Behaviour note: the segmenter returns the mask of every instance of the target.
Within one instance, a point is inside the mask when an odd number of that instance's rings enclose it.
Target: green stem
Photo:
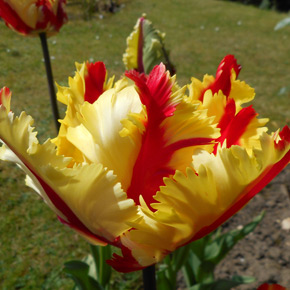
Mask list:
[[[143,280],[144,290],[156,290],[156,286],[155,269],[155,265],[152,265],[142,270],[143,274]]]
[[[59,131],[60,123],[58,122],[59,116],[59,114],[56,99],[56,95],[54,85],[53,77],[50,60],[49,52],[47,42],[46,34],[47,33],[43,32],[39,34],[39,35],[41,42],[43,53],[45,64],[47,77],[48,85],[50,95],[50,99],[54,120],[54,121],[57,133]]]
[[[176,287],[176,275],[177,275],[176,271],[173,270],[172,265],[172,254],[167,256],[166,256],[165,260],[164,260],[167,265],[166,274],[166,275],[172,286],[172,289],[175,289]]]

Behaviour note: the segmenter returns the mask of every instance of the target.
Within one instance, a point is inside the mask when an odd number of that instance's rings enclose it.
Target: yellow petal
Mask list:
[[[23,21],[24,23],[32,28],[35,28],[38,21],[39,13],[38,9],[36,6],[36,1],[34,0],[26,0],[28,1],[22,0],[10,0],[9,3],[10,6]]]
[[[204,150],[194,153],[192,168],[188,168],[185,174],[178,170],[172,178],[164,178],[165,186],[161,187],[155,198],[159,202],[150,206],[157,211],[151,211],[144,202],[140,202],[140,209],[139,213],[142,219],[131,224],[134,229],[124,235],[124,241],[131,250],[134,257],[143,265],[147,266],[151,256],[151,261],[157,262],[168,253],[192,240],[204,228],[215,225],[221,217],[234,205],[247,195],[252,189],[274,165],[279,163],[287,154],[289,160],[289,143],[283,148],[278,148],[275,144],[279,139],[276,134],[270,136],[265,133],[260,137],[261,150],[254,150],[254,154],[249,155],[245,149],[239,146],[219,149],[217,155],[211,154]],[[148,257],[145,259],[138,260],[139,257]]]
[[[65,221],[74,227],[72,220],[79,220],[81,224],[99,238],[112,242],[122,233],[129,229],[127,222],[136,218],[136,208],[133,201],[128,199],[113,173],[104,168],[102,164],[82,164],[69,169],[67,167],[71,160],[57,155],[54,145],[48,140],[41,146],[36,138],[36,133],[32,130],[31,125],[33,122],[32,118],[24,113],[22,113],[19,118],[14,118],[12,111],[7,114],[5,107],[0,105],[0,139],[4,144],[0,150],[0,159],[17,163],[28,175],[27,184],[37,191],[52,209]]]
[[[243,81],[236,80],[231,82],[231,89],[230,93],[229,98],[233,98],[235,100],[237,111],[238,112],[240,111],[242,107],[240,106],[243,104],[249,102],[253,100],[255,96],[255,90],[248,85]]]
[[[136,144],[133,139],[128,136],[121,136],[119,132],[123,130],[122,122],[128,118],[128,114],[133,113],[140,113],[142,108],[139,96],[133,87],[128,87],[117,93],[114,89],[109,90],[102,94],[96,102],[92,104],[86,103],[81,107],[79,118],[81,125],[74,128],[68,128],[67,135],[68,141],[76,147],[90,162],[101,163],[116,174],[124,190],[129,186],[131,179],[132,172],[140,147],[141,139],[141,135],[138,130],[134,131],[135,137],[139,140]]]
[[[199,100],[201,96],[205,89],[207,89],[213,82],[214,84],[215,79],[213,76],[209,75],[206,74],[203,79],[203,82],[193,77],[192,77],[191,81],[192,81],[190,85],[188,85],[189,94],[189,98],[191,102],[193,102]]]

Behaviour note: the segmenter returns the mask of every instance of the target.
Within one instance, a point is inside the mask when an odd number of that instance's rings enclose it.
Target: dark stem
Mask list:
[[[142,270],[143,274],[143,278],[144,290],[156,290],[156,286],[155,269],[155,265],[151,266],[150,266]]]
[[[60,125],[58,121],[59,117],[59,114],[57,105],[56,96],[53,78],[50,60],[49,52],[47,43],[46,32],[45,34],[44,32],[39,34],[41,42],[45,64],[47,77],[48,85],[50,95],[50,99],[54,120],[55,126],[58,133]]]

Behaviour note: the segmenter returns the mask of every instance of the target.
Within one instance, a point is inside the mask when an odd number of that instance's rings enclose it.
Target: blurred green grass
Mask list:
[[[110,75],[116,74],[117,79],[123,72],[122,55],[126,46],[126,38],[131,31],[138,17],[144,12],[159,30],[166,33],[166,45],[171,51],[171,57],[177,69],[178,82],[182,85],[189,83],[192,75],[201,79],[205,73],[214,74],[221,59],[227,54],[234,54],[243,68],[239,78],[245,81],[257,90],[254,105],[261,117],[271,117],[270,127],[272,131],[290,121],[290,62],[289,51],[290,27],[277,31],[272,30],[276,23],[285,17],[285,15],[228,2],[209,0],[166,0],[162,1],[146,0],[122,1],[125,5],[116,15],[104,14],[103,20],[97,13],[93,21],[83,22],[79,6],[68,6],[70,22],[63,27],[60,33],[48,39],[55,81],[62,85],[66,85],[68,76],[74,76],[74,62],[93,61],[104,60]],[[0,163],[0,289],[71,289],[73,284],[61,272],[62,264],[70,259],[81,258],[89,251],[88,244],[69,229],[59,223],[53,214],[41,200],[24,185],[24,174],[10,164]],[[0,87],[7,86],[13,91],[12,105],[13,111],[17,114],[24,110],[34,117],[39,138],[43,141],[48,137],[55,135],[50,108],[44,67],[39,39],[19,36],[0,22]],[[113,289],[136,289],[135,281],[140,276],[134,275],[116,275]],[[61,113],[64,114],[64,107],[60,106]]]

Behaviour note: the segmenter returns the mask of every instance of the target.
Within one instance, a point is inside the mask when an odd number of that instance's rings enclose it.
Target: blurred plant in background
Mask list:
[[[83,18],[86,20],[90,20],[97,12],[99,13],[103,13],[101,12],[105,11],[113,13],[117,11],[120,7],[120,0],[72,0],[68,0],[68,4],[76,5],[80,6],[83,12]]]
[[[164,42],[165,34],[154,28],[153,23],[146,19],[145,13],[141,18],[138,19],[133,31],[127,39],[127,46],[125,54],[123,56],[123,61],[127,70],[133,69],[140,73],[149,74],[155,65],[161,62],[165,64],[166,68],[172,76],[176,73],[174,66],[170,60],[168,50],[166,50]]]
[[[288,25],[290,25],[290,16],[288,17],[287,17],[278,22],[275,27],[274,30],[278,30],[283,28],[287,26]]]
[[[290,0],[224,0],[222,1],[239,2],[246,5],[254,5],[262,9],[275,9],[279,11],[283,11],[286,12],[290,10]]]

